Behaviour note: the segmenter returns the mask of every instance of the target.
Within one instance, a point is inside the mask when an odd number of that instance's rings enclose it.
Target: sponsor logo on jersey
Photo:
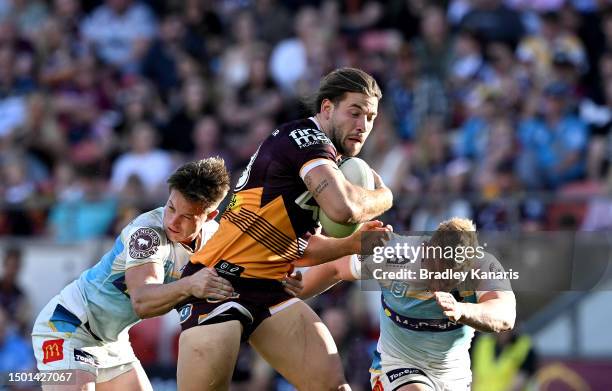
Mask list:
[[[63,360],[64,357],[63,352],[63,347],[64,339],[56,339],[44,341],[42,345],[43,357],[43,365],[51,362]]]
[[[131,235],[129,243],[129,256],[135,259],[143,259],[154,255],[161,241],[159,234],[153,228],[140,228]]]
[[[178,311],[180,318],[180,323],[182,323],[188,319],[191,315],[192,313],[193,305],[191,304],[187,304],[179,309]]]
[[[235,192],[232,196],[232,197],[226,208],[226,211],[232,211],[240,207],[241,203],[241,199]]]
[[[244,267],[240,266],[224,260],[219,261],[214,267],[218,274],[221,274],[234,277],[239,277],[245,269]]]
[[[290,136],[298,148],[302,149],[313,145],[320,144],[331,144],[331,142],[324,132],[317,129],[305,128],[307,129],[296,129],[290,132]]]
[[[380,379],[380,378],[377,377],[374,385],[372,389],[372,391],[384,391],[384,388],[382,383]]]
[[[76,362],[80,362],[91,366],[96,367],[98,366],[98,362],[95,357],[91,354],[84,351],[78,349],[74,349],[74,359]]]
[[[417,368],[402,368],[394,370],[387,372],[386,373],[386,374],[388,378],[391,383],[405,376],[410,375],[421,375],[426,376],[424,372],[421,370]]]

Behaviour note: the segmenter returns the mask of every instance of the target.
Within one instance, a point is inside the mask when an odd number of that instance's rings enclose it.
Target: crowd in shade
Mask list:
[[[384,92],[374,129],[361,156],[381,175],[395,195],[395,206],[382,218],[398,231],[429,231],[451,216],[470,217],[481,230],[606,229],[612,225],[612,132],[612,5],[603,0],[388,0],[285,0],[88,0],[0,0],[0,235],[47,237],[62,243],[110,237],[141,212],[160,205],[167,195],[166,177],[182,162],[215,155],[222,156],[236,179],[259,144],[279,123],[311,115],[307,103],[322,75],[340,66],[358,67],[374,75]],[[375,342],[376,331],[345,305],[348,287],[323,297],[317,304],[336,339],[346,361],[355,360]],[[348,363],[359,380],[367,379],[367,362]],[[345,328],[346,319],[364,329]],[[361,335],[357,344],[351,333]]]

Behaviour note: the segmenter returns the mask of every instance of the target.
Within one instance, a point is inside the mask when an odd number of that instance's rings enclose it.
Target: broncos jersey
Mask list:
[[[61,291],[60,296],[68,305],[67,309],[83,323],[87,323],[92,333],[103,341],[109,342],[116,341],[127,333],[129,328],[140,320],[133,309],[125,281],[125,271],[129,268],[148,263],[158,263],[164,267],[164,283],[172,282],[180,277],[181,270],[193,253],[187,246],[168,240],[163,229],[163,218],[164,208],[161,207],[140,215],[124,228],[115,241],[112,249],[103,256],[97,264],[82,273],[78,279],[70,284]],[[200,249],[219,227],[216,221],[209,221],[202,226],[202,238],[199,245]]]
[[[192,257],[192,262],[213,266],[223,260],[238,266],[240,270],[240,277],[270,279],[280,279],[293,268],[290,263],[302,257],[309,237],[313,234],[318,225],[316,213],[317,206],[303,201],[308,199],[308,192],[303,180],[308,171],[322,164],[336,164],[338,157],[335,147],[319,126],[315,117],[283,124],[262,142],[239,179],[230,202],[221,219],[219,229],[210,242]]]

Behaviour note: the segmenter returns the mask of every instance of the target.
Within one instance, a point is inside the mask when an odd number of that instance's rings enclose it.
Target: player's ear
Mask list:
[[[334,108],[334,105],[332,101],[328,99],[324,99],[321,103],[320,111],[325,117],[325,119],[329,119]]]
[[[220,210],[216,209],[211,212],[208,213],[206,217],[206,221],[209,221],[215,219],[219,213],[219,211]]]

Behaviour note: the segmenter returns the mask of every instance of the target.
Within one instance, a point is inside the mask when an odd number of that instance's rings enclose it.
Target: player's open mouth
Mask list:
[[[171,232],[177,234],[180,232],[174,230],[169,227],[167,229]]]
[[[354,142],[363,143],[363,140],[361,138],[357,137],[349,137],[349,140]]]

